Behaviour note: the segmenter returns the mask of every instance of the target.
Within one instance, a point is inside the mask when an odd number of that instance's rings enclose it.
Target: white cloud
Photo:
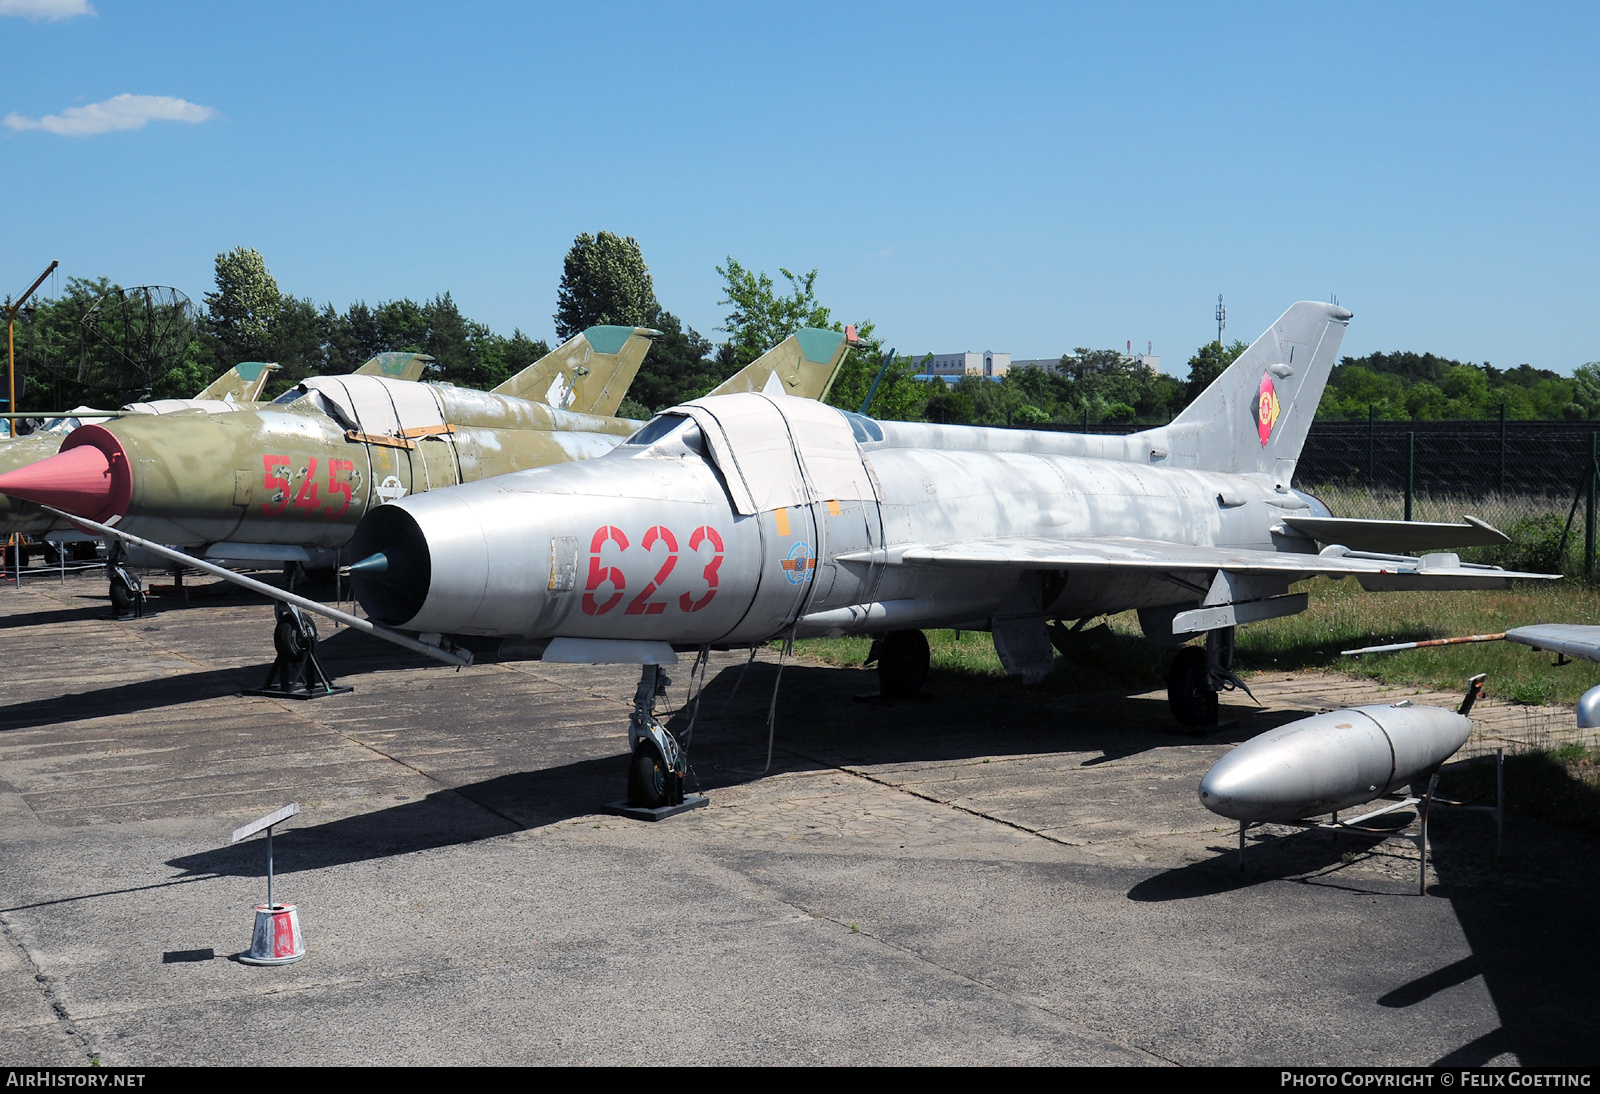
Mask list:
[[[0,0],[0,16],[26,17],[34,21],[55,21],[81,15],[96,15],[96,10],[85,0]]]
[[[34,119],[11,113],[4,118],[5,125],[16,131],[39,129],[66,136],[80,137],[116,131],[142,128],[149,120],[199,123],[216,116],[215,109],[168,96],[133,95],[125,93],[99,103],[65,109],[60,113]]]

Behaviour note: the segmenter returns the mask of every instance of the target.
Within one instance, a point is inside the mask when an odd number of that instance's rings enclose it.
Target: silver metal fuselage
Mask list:
[[[1115,437],[870,421],[802,400],[785,400],[764,433],[752,423],[741,445],[729,448],[714,415],[733,421],[723,399],[761,399],[759,395],[719,397],[682,409],[682,426],[650,444],[625,444],[597,460],[521,472],[403,499],[370,512],[356,533],[351,557],[383,550],[395,567],[382,583],[356,575],[356,592],[373,618],[411,631],[479,635],[656,640],[684,646],[757,643],[792,631],[801,636],[946,626],[987,629],[996,617],[1069,617],[1196,601],[1212,574],[1025,573],[989,582],[963,566],[895,566],[896,548],[998,537],[1127,536],[1184,544],[1315,551],[1308,540],[1285,539],[1271,531],[1285,513],[1305,513],[1312,503],[1268,474],[1230,474],[1162,466],[1167,456],[1137,436]]]

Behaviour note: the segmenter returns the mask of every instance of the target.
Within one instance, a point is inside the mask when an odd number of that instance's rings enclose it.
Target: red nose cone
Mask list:
[[[98,426],[84,426],[72,433],[57,454],[46,459],[0,475],[0,493],[60,509],[73,515],[103,521],[124,511],[131,493],[127,461],[121,446],[112,434]]]

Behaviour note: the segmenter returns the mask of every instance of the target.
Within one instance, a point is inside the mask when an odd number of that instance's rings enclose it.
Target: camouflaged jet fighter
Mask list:
[[[849,634],[873,635],[880,682],[888,696],[917,691],[929,668],[925,627],[989,630],[1004,668],[1025,680],[1041,680],[1070,634],[1062,623],[1135,609],[1151,642],[1174,647],[1203,634],[1206,646],[1180,649],[1168,678],[1171,712],[1186,726],[1216,722],[1217,692],[1240,684],[1232,668],[1235,626],[1304,611],[1308,598],[1290,585],[1312,575],[1353,576],[1368,590],[1492,589],[1526,575],[1468,563],[1440,549],[1416,558],[1387,548],[1414,536],[1406,522],[1342,521],[1291,482],[1297,460],[1351,313],[1335,304],[1294,304],[1171,424],[1122,437],[879,421],[810,401],[753,393],[711,396],[666,411],[602,458],[509,474],[370,508],[350,543],[352,586],[368,620],[302,600],[295,603],[455,664],[471,660],[449,636],[492,636],[552,661],[639,663],[645,667],[630,721],[630,801],[652,807],[682,799],[683,750],[654,716],[663,666],[681,650],[754,646],[776,638]],[[1432,548],[1472,542],[1494,530],[1468,523],[1430,529]],[[1359,533],[1361,550],[1340,542]]]
[[[296,563],[309,567],[334,566],[361,516],[374,507],[432,489],[606,453],[642,423],[613,417],[656,332],[643,328],[599,326],[584,331],[491,392],[370,375],[307,378],[269,406],[223,414],[194,413],[156,421],[133,416],[73,430],[55,456],[0,476],[0,492],[116,526],[135,535],[205,557],[252,563]],[[823,395],[852,341],[837,332],[805,330],[786,340],[724,383],[718,392],[765,386],[815,397]]]
[[[163,399],[126,404],[115,412],[79,407],[60,416],[45,416],[44,426],[25,436],[0,442],[0,474],[38,462],[58,452],[68,434],[84,425],[98,425],[131,415],[168,415],[183,411],[201,411],[215,414],[257,409],[265,404],[259,401],[272,373],[280,369],[276,363],[243,362],[227,370],[192,399]],[[40,509],[36,504],[0,494],[0,537],[20,533],[37,536],[52,531],[64,533],[66,539],[87,538],[71,531],[68,523]],[[433,358],[422,353],[388,352],[374,356],[356,370],[356,374],[384,376],[407,381],[418,381]]]

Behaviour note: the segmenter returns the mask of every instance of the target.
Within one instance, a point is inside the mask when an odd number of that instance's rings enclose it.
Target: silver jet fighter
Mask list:
[[[1319,574],[1354,576],[1369,590],[1500,588],[1514,575],[1439,551],[1419,557],[1327,543],[1339,524],[1316,499],[1291,487],[1293,469],[1351,313],[1333,304],[1296,303],[1170,425],[1122,437],[875,421],[812,402],[753,392],[701,399],[665,412],[605,457],[412,496],[368,512],[352,540],[352,587],[379,625],[427,635],[500,635],[544,650],[546,660],[637,662],[646,665],[631,733],[636,749],[633,800],[650,802],[652,784],[670,794],[682,761],[650,715],[657,665],[675,660],[674,649],[755,645],[780,636],[873,634],[884,691],[915,691],[928,669],[925,627],[987,629],[1008,672],[1037,681],[1053,667],[1052,622],[1136,609],[1151,640],[1173,646],[1205,633],[1206,648],[1185,648],[1174,661],[1168,696],[1177,719],[1193,726],[1215,721],[1216,691],[1231,686],[1234,626],[1305,610],[1306,595],[1288,591],[1294,581]],[[1381,530],[1364,523],[1367,546],[1382,546]]]

